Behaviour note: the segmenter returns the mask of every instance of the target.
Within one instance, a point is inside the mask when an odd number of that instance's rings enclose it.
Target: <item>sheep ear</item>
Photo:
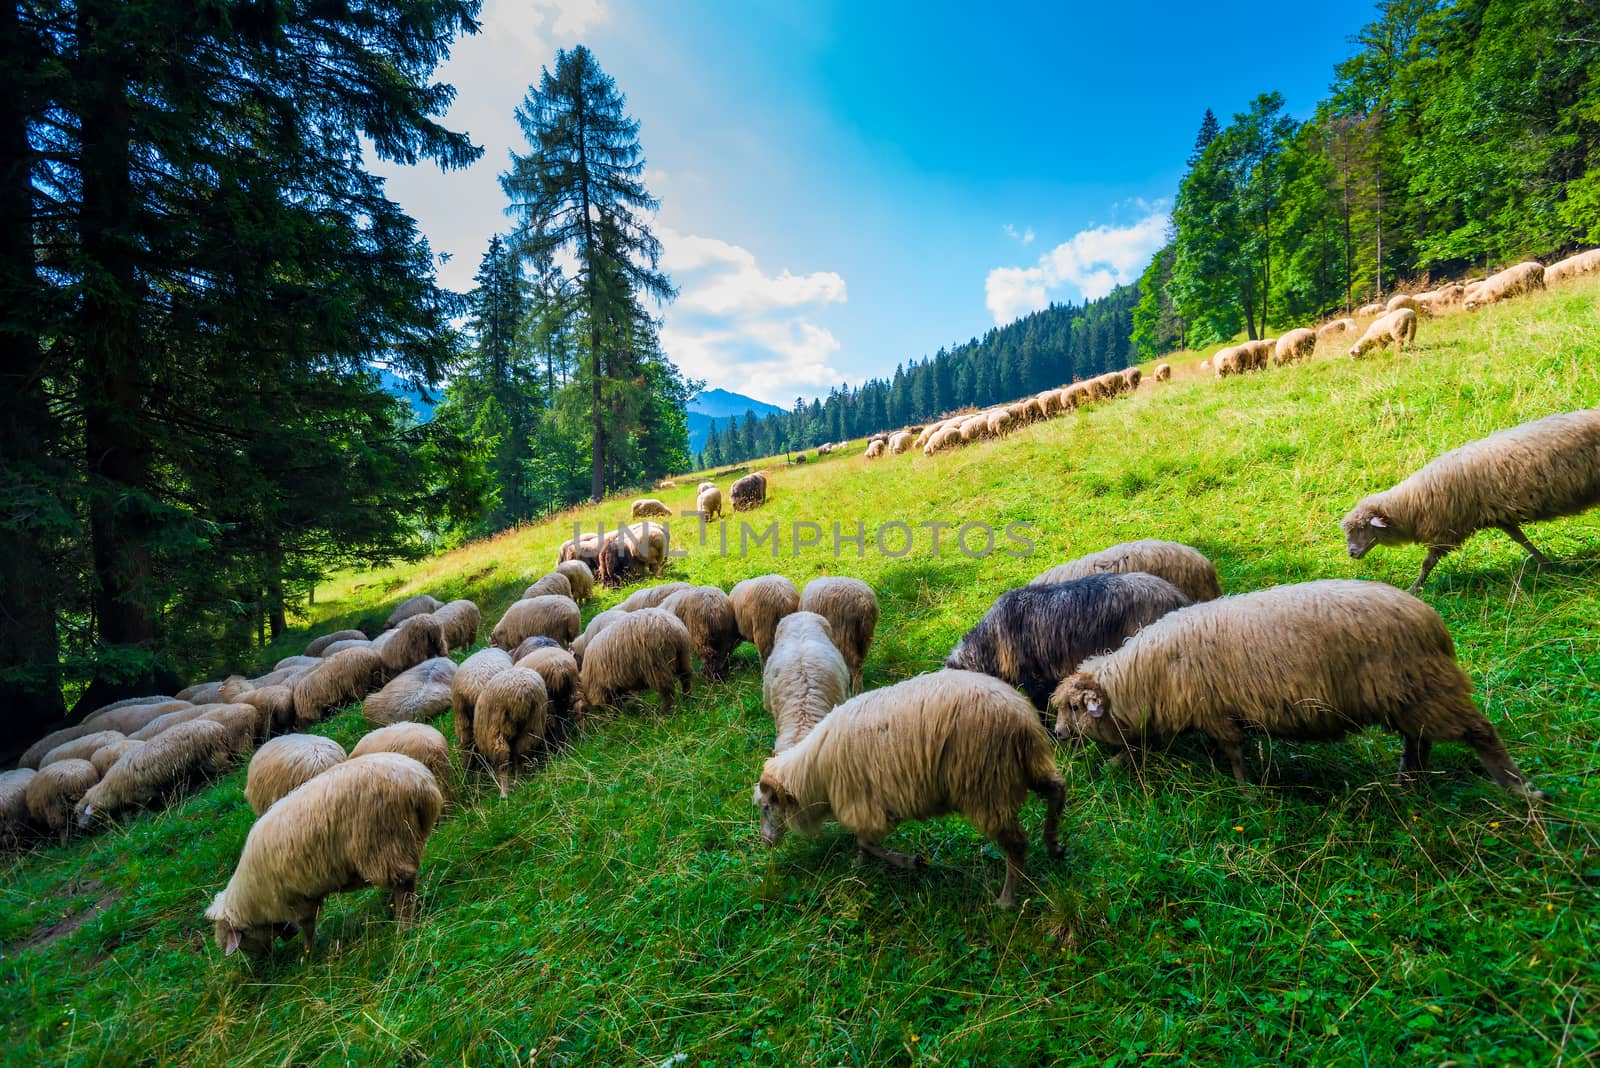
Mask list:
[[[242,936],[241,931],[235,928],[230,928],[226,940],[224,948],[224,953],[225,957],[231,955],[240,948]]]
[[[1388,524],[1386,520],[1380,515],[1373,515],[1369,520],[1370,525],[1377,528],[1387,528]]]

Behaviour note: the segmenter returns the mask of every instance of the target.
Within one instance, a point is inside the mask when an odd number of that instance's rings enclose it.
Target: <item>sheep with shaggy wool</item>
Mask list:
[[[431,614],[440,626],[447,650],[467,649],[475,642],[481,619],[480,611],[473,601],[466,599],[458,599],[446,603]]]
[[[484,687],[497,675],[513,666],[512,657],[503,650],[491,647],[475,653],[460,664],[452,679],[450,701],[454,719],[454,732],[457,743],[464,751],[471,752],[474,745],[474,720],[477,701]]]
[[[1360,358],[1371,350],[1386,348],[1392,340],[1398,353],[1403,354],[1406,345],[1414,342],[1417,326],[1417,313],[1410,309],[1403,308],[1388,312],[1372,322],[1350,351],[1351,358]]]
[[[217,702],[221,700],[222,679],[196,684],[181,690],[175,695],[175,699],[187,701],[194,705],[199,705]]]
[[[1600,504],[1600,408],[1553,415],[1510,428],[1445,453],[1390,489],[1364,497],[1341,521],[1350,557],[1359,559],[1375,545],[1426,545],[1427,553],[1411,592],[1419,591],[1437,562],[1479,530],[1498,528],[1529,552],[1536,563],[1548,563],[1522,530],[1523,524],[1579,514]]]
[[[763,703],[774,719],[775,739],[773,753],[780,753],[797,744],[834,708],[845,701],[850,683],[849,669],[834,640],[831,624],[824,616],[811,611],[801,610],[784,617],[777,626],[772,653],[763,664]]]
[[[1086,382],[1076,382],[1064,388],[1060,394],[1063,410],[1071,410],[1089,403],[1096,399],[1094,389]]]
[[[18,768],[0,773],[0,848],[14,847],[26,837],[29,829],[29,816],[27,802],[28,786],[37,773],[33,768]]]
[[[1546,286],[1556,284],[1567,279],[1600,270],[1600,248],[1572,255],[1555,263],[1545,269],[1543,277]]]
[[[84,796],[101,778],[94,765],[85,758],[72,758],[59,761],[42,768],[29,780],[26,790],[26,801],[29,818],[58,836],[63,845],[68,840],[74,808]]]
[[[1403,308],[1415,311],[1419,310],[1418,303],[1414,295],[1406,293],[1396,293],[1385,303],[1385,311],[1392,312]]]
[[[86,828],[95,818],[110,819],[128,809],[146,805],[192,780],[211,777],[226,768],[231,758],[229,730],[222,724],[204,718],[175,726],[122,755],[77,804],[78,823]]]
[[[371,649],[375,651],[378,647],[377,642],[383,638],[381,633],[378,640],[368,640],[346,639],[330,644],[324,651],[323,660],[329,659],[341,652],[354,648]]]
[[[1357,318],[1365,318],[1383,315],[1387,310],[1386,302],[1379,301],[1365,304],[1359,307],[1354,313]]]
[[[678,617],[689,631],[693,651],[701,659],[706,677],[714,681],[726,678],[732,653],[742,640],[730,597],[717,586],[694,586],[679,590],[661,602],[660,606]]]
[[[84,725],[102,724],[98,729],[114,729],[127,733],[129,732],[120,726],[107,726],[103,724],[112,722],[124,709],[136,709],[159,705],[175,705],[187,703],[178,701],[175,697],[164,695],[150,696],[124,699],[101,706],[93,711],[80,722]],[[162,710],[171,711],[170,707]]]
[[[1030,791],[1042,795],[1048,806],[1042,835],[1052,857],[1063,853],[1057,835],[1065,791],[1048,736],[1028,701],[1006,684],[980,673],[944,670],[859,695],[834,710],[798,744],[766,761],[755,792],[764,843],[776,847],[788,829],[810,835],[830,816],[855,836],[861,851],[905,868],[920,865],[921,859],[882,848],[881,841],[901,822],[959,813],[1005,853],[1007,874],[996,905],[1013,908],[1024,869],[1028,838],[1017,816]]]
[[[612,608],[601,612],[592,618],[582,634],[570,643],[569,650],[581,665],[585,650],[590,642],[602,631],[630,613],[624,611],[620,608]]]
[[[344,761],[348,755],[339,743],[329,738],[307,734],[286,734],[268,741],[254,755],[248,765],[244,794],[255,816],[261,816],[277,801],[317,775]]]
[[[648,608],[626,614],[592,639],[581,662],[581,688],[590,707],[611,705],[619,698],[636,691],[653,690],[660,695],[660,711],[664,716],[672,711],[674,687],[680,685],[686,698],[692,691],[692,646],[689,631],[675,615],[661,608]]]
[[[498,673],[485,684],[477,698],[472,725],[474,751],[485,760],[496,776],[502,799],[508,796],[512,770],[536,748],[543,746],[548,710],[548,696],[541,674],[530,669],[513,666]]]
[[[663,502],[657,499],[647,499],[633,500],[630,510],[630,519],[665,518],[671,518],[672,510]]]
[[[543,678],[548,701],[544,740],[547,748],[566,744],[581,728],[587,707],[581,683],[581,670],[576,659],[569,652],[556,648],[537,648],[517,659],[515,666],[535,671]]]
[[[128,735],[132,735],[153,721],[169,713],[194,707],[189,702],[163,697],[147,703],[121,703],[98,710],[85,719],[78,727],[87,731],[112,730]]]
[[[328,655],[332,655],[327,651],[337,642],[353,642],[364,643],[368,640],[358,631],[341,631],[329,636],[326,644],[321,647],[319,653],[311,655],[295,655],[283,658],[275,663],[273,671],[292,670],[299,670],[317,666]]]
[[[293,698],[296,727],[302,729],[320,720],[324,715],[363,699],[380,684],[384,676],[384,666],[378,654],[369,648],[349,648],[336,653],[295,681],[293,688]]]
[[[1120,372],[1126,391],[1131,392],[1137,390],[1142,381],[1142,371],[1138,366],[1127,368]]]
[[[402,602],[397,606],[386,620],[384,630],[394,629],[410,618],[433,613],[442,606],[442,602],[428,594],[418,594]]]
[[[900,431],[890,436],[888,443],[888,449],[891,454],[898,455],[905,453],[912,446],[913,435],[906,431]]]
[[[988,412],[984,420],[988,437],[1001,438],[1007,436],[1014,427],[1016,421],[1011,410],[1007,408],[1001,408]]]
[[[576,561],[585,564],[593,574],[598,574],[600,554],[603,541],[602,535],[595,533],[586,533],[575,539],[568,539],[558,549],[558,569],[560,564]]]
[[[397,722],[363,735],[348,754],[352,759],[376,753],[397,753],[414,759],[427,768],[433,776],[442,796],[448,801],[452,792],[450,786],[453,777],[449,744],[444,735],[431,725],[419,722]]]
[[[124,737],[119,740],[110,742],[95,750],[89,758],[101,777],[125,754],[146,744],[144,741]]]
[[[113,730],[101,730],[89,733],[64,743],[51,750],[40,759],[37,769],[41,770],[61,761],[71,759],[88,759],[102,746],[126,739],[124,733]]]
[[[268,735],[290,731],[294,726],[296,719],[292,684],[273,684],[255,688],[239,698],[240,702],[254,706],[264,715]]]
[[[786,576],[771,574],[743,580],[735,585],[730,594],[739,631],[742,638],[755,644],[763,661],[770,652],[777,624],[784,616],[800,609],[799,593]]]
[[[1191,602],[1176,586],[1154,575],[1138,572],[1095,574],[1059,583],[1024,586],[1002,594],[974,627],[957,644],[945,661],[946,668],[969,670],[993,676],[1022,689],[1039,711],[1045,711],[1054,688],[1088,657],[1114,649],[1140,628]]]
[[[523,641],[509,654],[514,664],[537,649],[544,648],[563,649],[562,643],[542,635],[535,635]]]
[[[1241,372],[1258,371],[1267,368],[1275,352],[1276,342],[1270,339],[1258,339],[1244,342],[1235,347],[1237,368]]]
[[[1310,358],[1315,350],[1317,339],[1316,332],[1308,328],[1297,328],[1288,331],[1277,339],[1273,359],[1275,366],[1282,366]]]
[[[658,575],[665,566],[667,558],[667,530],[663,525],[646,521],[621,528],[608,536],[601,550],[599,574],[600,581],[608,586],[619,586],[641,574]]]
[[[765,475],[759,472],[754,472],[738,479],[730,487],[729,496],[734,512],[740,512],[754,509],[766,503],[767,493],[767,481]]]
[[[543,576],[524,590],[521,599],[529,599],[540,596],[553,595],[562,596],[574,600],[571,582],[566,576],[558,571],[553,571]]]
[[[455,663],[447,657],[435,657],[427,660],[397,675],[378,692],[367,697],[363,704],[363,716],[367,723],[380,727],[401,722],[422,722],[430,720],[452,708],[453,679],[458,669]]]
[[[253,689],[254,682],[239,674],[235,674],[225,678],[219,691],[219,701],[229,703],[237,701],[239,697]]]
[[[509,651],[514,649],[527,638],[536,635],[550,637],[562,643],[570,643],[582,629],[581,614],[575,602],[569,596],[546,595],[514,602],[507,610],[492,632],[490,642],[493,647]]]
[[[367,636],[364,632],[354,629],[344,629],[314,639],[306,645],[303,651],[303,656],[318,658],[324,656],[327,647],[338,641],[351,640],[366,640]],[[280,661],[276,666],[281,667],[286,666],[284,661]]]
[[[445,657],[449,651],[440,622],[433,614],[412,616],[405,620],[396,628],[386,633],[381,645],[376,646],[383,668],[384,679],[392,679],[407,670],[431,659]]]
[[[1039,404],[1043,418],[1051,418],[1060,414],[1062,410],[1060,390],[1050,389],[1037,394],[1035,398]]]
[[[555,570],[567,578],[575,601],[580,604],[587,602],[592,596],[595,583],[595,574],[588,564],[581,560],[568,560],[558,563]]]
[[[714,521],[723,516],[724,511],[722,493],[718,487],[712,485],[698,493],[696,500],[696,510],[704,522]]]
[[[1211,357],[1212,366],[1217,377],[1227,377],[1241,372],[1239,361],[1238,346],[1229,346],[1221,349]]]
[[[876,439],[870,442],[865,451],[865,458],[870,460],[880,458],[887,452],[884,440]]]
[[[1316,335],[1319,343],[1349,332],[1354,332],[1358,325],[1353,318],[1339,318],[1326,323],[1317,328]]]
[[[1152,377],[1155,382],[1165,382],[1171,379],[1172,375],[1172,369],[1170,364],[1166,363],[1161,363],[1154,368]]]
[[[708,480],[700,482],[697,488],[697,494],[705,492],[707,489],[716,488],[716,482]]]
[[[693,588],[691,583],[676,581],[643,588],[636,591],[617,606],[624,612],[636,611],[642,608],[660,607],[665,600],[677,593]]]
[[[1526,261],[1490,276],[1470,289],[1465,296],[1463,305],[1466,310],[1471,311],[1526,293],[1546,288],[1544,267],[1536,261]]]
[[[1033,579],[1030,586],[1066,582],[1095,574],[1144,572],[1166,579],[1192,601],[1203,601],[1221,596],[1221,588],[1214,565],[1198,550],[1180,543],[1155,539],[1142,539],[1115,545],[1051,568]]]
[[[1243,745],[1251,733],[1286,739],[1335,740],[1372,725],[1394,730],[1404,738],[1403,773],[1422,773],[1434,741],[1460,741],[1472,746],[1495,781],[1514,792],[1540,797],[1509,757],[1495,730],[1471,700],[1472,683],[1456,662],[1453,641],[1438,613],[1415,597],[1386,584],[1351,580],[1321,580],[1231,596],[1181,609],[1145,627],[1114,652],[1086,660],[1052,695],[1059,737],[1075,735],[1106,744],[1132,755],[1188,730],[1198,730],[1219,745],[1239,782],[1247,781]]]
[[[128,735],[136,740],[150,740],[170,729],[194,720],[204,715],[214,704],[189,705],[157,717],[144,726]]]
[[[958,446],[963,443],[960,429],[956,427],[945,427],[936,432],[924,445],[923,449],[925,456],[931,456]]]
[[[253,751],[258,742],[265,737],[267,718],[260,709],[251,704],[218,702],[202,707],[201,715],[191,722],[211,721],[222,725],[227,732],[230,756],[236,758],[241,757]]]
[[[251,828],[232,878],[204,913],[225,956],[241,948],[257,959],[271,950],[276,937],[298,931],[308,953],[314,948],[316,916],[326,895],[364,886],[386,887],[398,921],[408,924],[416,908],[415,886],[425,843],[437,823],[445,800],[430,771],[416,760],[398,753],[377,753],[345,761],[319,774],[272,806]]]
[[[829,622],[832,637],[848,667],[850,692],[859,692],[862,687],[862,666],[874,636],[879,616],[879,605],[872,587],[858,579],[836,576],[823,576],[809,580],[800,598],[799,610],[819,614]]]

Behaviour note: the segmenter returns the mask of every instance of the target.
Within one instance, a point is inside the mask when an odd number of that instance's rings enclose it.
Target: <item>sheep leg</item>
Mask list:
[[[1006,855],[1006,878],[1000,894],[995,901],[997,908],[1010,909],[1016,906],[1017,893],[1023,876],[1027,845],[1026,834],[1019,823],[1013,818],[1012,822],[995,833],[994,839]]]
[[[1543,566],[1548,565],[1549,561],[1531,542],[1518,524],[1504,524],[1501,529],[1518,544],[1524,548],[1535,562]]]
[[[416,892],[416,875],[413,871],[408,877],[404,878],[391,887],[390,902],[395,914],[397,924],[403,930],[407,928],[414,922],[418,904],[418,896]]]
[[[1033,784],[1033,790],[1045,799],[1047,804],[1046,816],[1043,828],[1043,838],[1050,856],[1055,859],[1063,858],[1065,850],[1059,839],[1059,825],[1064,805],[1064,782],[1059,779],[1043,781]]]
[[[876,841],[858,835],[858,847],[861,854],[876,857],[896,867],[910,869],[924,866],[925,862],[920,855],[910,854],[884,848]]]
[[[1415,736],[1407,734],[1403,736],[1403,748],[1400,769],[1402,776],[1413,777],[1426,771],[1432,744],[1431,740],[1419,735]]]
[[[667,687],[659,691],[660,704],[659,708],[661,716],[665,717],[671,715],[673,708],[673,701],[675,684],[669,683]]]
[[[1444,550],[1434,547],[1429,547],[1417,579],[1413,583],[1408,592],[1414,595],[1420,591],[1433,569],[1445,554]]]
[[[308,956],[313,952],[316,939],[316,923],[318,912],[318,905],[312,905],[309,910],[296,920],[296,925],[300,932],[303,943],[302,952]]]
[[[1244,750],[1240,740],[1233,738],[1218,738],[1216,740],[1221,750],[1228,759],[1232,772],[1237,782],[1242,785],[1247,785],[1251,782],[1246,766]]]
[[[1470,724],[1463,732],[1461,740],[1474,749],[1493,780],[1509,791],[1537,800],[1544,797],[1543,792],[1535,788],[1510,757],[1498,735],[1488,721],[1478,715],[1475,722]]]

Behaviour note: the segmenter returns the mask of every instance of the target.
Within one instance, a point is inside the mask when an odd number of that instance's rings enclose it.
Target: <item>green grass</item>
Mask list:
[[[1600,1060],[1600,511],[1529,531],[1557,563],[1539,573],[1505,537],[1485,533],[1442,563],[1424,597],[1445,616],[1484,707],[1521,765],[1553,798],[1536,810],[1490,785],[1462,746],[1439,746],[1434,780],[1418,790],[1395,785],[1398,741],[1383,736],[1263,749],[1264,784],[1241,789],[1202,746],[1181,740],[1134,778],[1092,753],[1062,752],[1069,793],[1061,864],[1033,843],[1032,885],[1016,913],[990,908],[1002,872],[998,853],[958,819],[906,826],[891,840],[931,857],[923,872],[858,865],[838,829],[767,852],[760,844],[749,791],[771,742],[753,649],[743,647],[729,682],[703,688],[669,721],[644,704],[596,718],[582,742],[500,800],[487,780],[469,779],[425,852],[422,922],[403,933],[385,919],[377,890],[330,898],[315,959],[301,961],[292,942],[261,967],[221,958],[198,914],[229,874],[250,823],[240,772],[110,833],[0,861],[0,1062],[15,1065],[257,1063],[656,1065],[681,1052],[684,1064],[1078,1064],[1082,1063],[1593,1064]],[[771,502],[752,522],[1033,522],[1034,556],[931,554],[926,530],[903,559],[819,549],[741,561],[692,544],[668,575],[724,585],[760,572],[858,574],[877,588],[884,612],[865,673],[869,687],[932,668],[998,593],[1054,563],[1129,537],[1175,537],[1209,553],[1231,591],[1334,575],[1410,583],[1421,549],[1347,559],[1336,522],[1352,503],[1454,445],[1531,418],[1600,402],[1600,285],[1590,283],[1423,325],[1415,355],[1334,359],[1222,381],[1192,373],[1200,353],[1175,358],[1176,381],[939,458],[835,456],[773,473]],[[418,590],[478,599],[488,628],[524,585],[546,570],[572,521],[620,517],[614,501],[413,565],[351,577],[319,591],[314,630],[379,622],[395,602]],[[319,727],[349,744],[363,729],[350,709]],[[666,500],[689,507],[692,476]],[[268,657],[296,651],[308,629]],[[585,616],[621,598],[607,592]]]

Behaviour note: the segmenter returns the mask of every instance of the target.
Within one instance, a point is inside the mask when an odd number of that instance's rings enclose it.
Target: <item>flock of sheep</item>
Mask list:
[[[476,644],[481,618],[476,604],[417,595],[398,605],[376,638],[351,630],[322,636],[260,677],[229,676],[168,695],[118,701],[37,742],[0,781],[0,842],[95,825],[158,803],[250,756],[243,797],[257,816],[232,877],[206,912],[224,952],[266,953],[278,938],[299,933],[309,950],[323,898],[360,885],[389,888],[398,919],[411,917],[424,844],[449,802],[458,764],[492,773],[503,797],[521,769],[571,743],[590,711],[653,690],[664,715],[692,691],[696,661],[706,680],[723,680],[742,641],[756,645],[775,742],[754,789],[764,842],[776,846],[788,830],[809,834],[830,817],[855,836],[862,853],[908,867],[921,861],[882,846],[897,823],[958,812],[999,846],[1007,865],[999,905],[1015,903],[1029,842],[1017,815],[1030,792],[1045,798],[1044,842],[1055,856],[1066,789],[1043,717],[1052,715],[1057,738],[1108,745],[1125,762],[1185,731],[1207,735],[1243,782],[1250,735],[1326,741],[1375,725],[1402,735],[1402,773],[1423,773],[1434,741],[1457,741],[1472,747],[1495,782],[1532,800],[1540,797],[1475,704],[1443,620],[1414,594],[1443,556],[1480,529],[1500,529],[1542,561],[1521,526],[1600,506],[1600,409],[1581,409],[1516,426],[1446,453],[1392,488],[1363,498],[1341,521],[1350,556],[1360,558],[1374,545],[1424,544],[1428,554],[1410,593],[1376,582],[1328,579],[1224,596],[1213,564],[1195,548],[1168,541],[1131,541],[1053,568],[1000,597],[950,652],[941,670],[865,691],[862,670],[878,625],[878,598],[867,583],[838,575],[812,579],[801,591],[780,574],[747,578],[729,590],[674,581],[642,588],[583,624],[581,610],[599,581],[615,586],[666,567],[662,503],[634,501],[634,525],[564,543],[554,570],[534,581],[493,626],[488,645],[457,664],[450,654]],[[328,714],[359,701],[371,728],[351,751],[306,730]],[[1071,387],[1082,404],[1137,387],[1137,369]],[[751,474],[731,487],[735,509],[766,500],[766,478]],[[965,441],[968,418],[921,428],[925,452],[953,433]],[[709,481],[697,489],[697,506],[712,519],[721,514],[721,490]],[[904,452],[912,435],[905,430],[878,445]],[[428,721],[452,713],[454,742]],[[988,412],[984,433],[1004,433],[1008,423]],[[1053,414],[1042,397],[1026,411]]]

